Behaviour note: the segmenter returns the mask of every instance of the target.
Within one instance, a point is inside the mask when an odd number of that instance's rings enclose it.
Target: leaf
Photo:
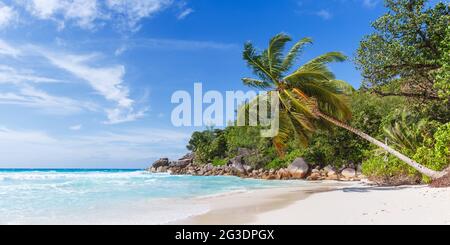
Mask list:
[[[286,56],[282,64],[283,71],[288,71],[292,66],[299,54],[303,50],[305,45],[308,44],[312,44],[312,39],[310,38],[303,38],[293,46]]]

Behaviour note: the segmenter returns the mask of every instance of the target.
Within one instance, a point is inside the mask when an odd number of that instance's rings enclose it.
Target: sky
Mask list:
[[[291,35],[295,41],[309,36],[315,41],[305,51],[298,64],[327,51],[341,51],[350,57],[350,61],[330,66],[337,78],[347,81],[355,87],[359,86],[361,78],[352,61],[360,40],[372,31],[370,24],[385,11],[381,0],[140,0],[0,0],[0,168],[145,168],[158,157],[178,158],[187,151],[185,147],[191,133],[201,127],[172,127],[170,114],[175,105],[171,103],[171,95],[178,90],[193,91],[194,82],[202,82],[204,90],[249,90],[241,84],[241,77],[253,77],[240,56],[245,41],[252,41],[258,48],[265,48],[270,37],[281,32]]]

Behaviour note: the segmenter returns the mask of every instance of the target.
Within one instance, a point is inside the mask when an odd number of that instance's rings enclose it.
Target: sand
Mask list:
[[[404,224],[408,225],[415,224],[450,224],[450,188],[436,189],[425,186],[375,187],[359,182],[348,183],[344,182],[312,182],[305,186],[267,189],[198,199],[193,203],[210,205],[210,212],[177,222],[177,224],[252,224],[263,225],[267,224],[274,225],[319,225],[323,224],[338,225]]]

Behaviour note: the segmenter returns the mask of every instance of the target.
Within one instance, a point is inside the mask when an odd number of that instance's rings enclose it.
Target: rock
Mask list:
[[[343,170],[342,169],[341,176],[342,174],[345,178],[349,179],[354,178],[356,177],[356,173],[355,169],[351,168],[347,168]]]
[[[307,180],[313,180],[311,181],[319,180],[320,178],[320,174],[316,172],[317,173],[312,173],[311,175],[307,177]]]
[[[316,168],[311,171],[313,173],[320,173],[320,170]]]
[[[274,174],[269,174],[267,180],[276,180],[277,178],[278,177]]]
[[[305,177],[309,170],[309,166],[303,158],[297,158],[289,165],[287,170],[293,179],[301,179]]]
[[[329,165],[323,168],[323,169],[327,176],[332,176],[337,174],[337,172],[335,168]]]
[[[206,171],[210,171],[214,170],[214,166],[210,163],[209,162],[206,166],[205,164],[204,170]]]
[[[243,165],[243,156],[237,156],[229,161],[228,166],[232,168],[233,169],[237,170],[238,172],[245,173],[246,171]]]
[[[157,168],[156,172],[159,173],[163,173],[167,172],[168,168],[167,166],[161,166]]]
[[[252,167],[248,165],[243,165],[244,168],[247,173],[249,173],[253,171],[253,167]]]
[[[290,174],[288,170],[283,168],[279,170],[278,169],[277,175],[277,179],[281,180],[285,179],[289,179],[290,178]]]
[[[160,167],[164,166],[168,167],[169,165],[169,159],[167,158],[160,158],[159,160],[155,161],[152,165],[152,167],[156,168],[156,169]]]
[[[237,151],[237,155],[240,156],[247,156],[252,155],[252,151],[250,149],[244,148],[238,148]]]
[[[195,159],[195,154],[193,153],[189,153],[185,155],[178,160],[181,161],[190,161],[190,163],[193,163],[194,157]]]
[[[337,174],[332,174],[334,175],[326,175],[328,176],[324,179],[329,180],[339,180],[339,178]]]
[[[360,163],[357,167],[356,172],[356,174],[358,177],[363,176],[362,171],[362,166]]]

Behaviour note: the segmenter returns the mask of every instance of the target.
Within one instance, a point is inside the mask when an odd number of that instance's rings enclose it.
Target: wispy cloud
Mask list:
[[[155,14],[163,10],[172,4],[174,0],[106,0],[107,6],[112,12],[112,14],[117,14],[123,24],[131,30],[134,31],[138,30],[140,27],[138,24],[141,19],[151,17]]]
[[[33,87],[29,85],[21,85],[17,91],[3,92],[0,93],[0,104],[12,105],[16,105],[21,106],[32,108],[38,108],[42,112],[53,114],[67,115],[68,114],[78,113],[85,110],[93,111],[97,110],[97,106],[93,103],[86,102],[82,102],[67,97],[51,95],[46,92]]]
[[[0,1],[0,29],[4,28],[10,25],[17,20],[18,14],[14,9],[13,7],[7,5]]]
[[[129,89],[124,80],[125,72],[125,67],[122,65],[102,65],[101,55],[97,53],[76,54],[67,52],[50,50],[34,45],[30,45],[20,46],[14,49],[6,42],[0,39],[0,46],[3,53],[16,57],[19,54],[28,57],[38,57],[43,58],[48,61],[50,65],[71,75],[80,80],[85,82],[98,94],[108,101],[115,104],[113,108],[106,106],[103,110],[107,115],[108,120],[104,123],[114,124],[133,121],[143,117],[147,109],[135,109],[135,102],[130,96]],[[76,103],[62,97],[55,97],[40,91],[40,96],[31,96],[22,92],[18,93],[3,94],[3,104],[7,103],[30,106],[34,103],[41,108],[44,105],[62,104],[68,106]],[[12,83],[16,84],[27,83],[42,83],[59,82],[58,80],[20,71],[8,66],[2,65],[0,68],[0,83]],[[82,103],[78,103],[78,108],[86,108]],[[33,88],[29,85],[26,89]]]
[[[78,131],[82,129],[82,125],[81,124],[77,124],[77,125],[70,126],[69,129],[73,131]]]
[[[127,51],[128,47],[125,45],[121,45],[120,47],[115,50],[114,54],[115,56],[119,56],[123,54],[123,53]]]
[[[125,162],[130,167],[145,167],[152,160],[161,157],[161,154],[173,158],[178,157],[184,153],[184,146],[189,138],[189,134],[180,132],[155,128],[137,128],[125,130],[108,131],[85,135],[81,135],[77,134],[72,136],[58,137],[51,135],[44,131],[13,129],[5,127],[0,127],[0,153],[3,157],[0,160],[0,166],[5,167],[14,167],[27,166],[42,167],[69,166],[74,163],[78,167],[90,167],[93,161],[97,166],[113,167],[117,164],[123,167]],[[43,163],[47,165],[37,165]],[[76,148],[76,154],[73,153]]]
[[[40,53],[50,61],[53,65],[70,73],[80,79],[87,82],[97,93],[101,95],[107,100],[116,103],[117,107],[105,109],[108,119],[105,123],[114,124],[134,121],[145,116],[145,109],[138,110],[136,111],[134,107],[134,100],[130,98],[128,87],[124,83],[125,68],[123,65],[101,66],[94,66],[93,63],[96,62],[97,58],[96,54],[79,55],[63,53],[53,53],[47,50],[40,49]]]
[[[137,39],[129,40],[129,45],[131,46],[143,48],[158,49],[183,50],[202,50],[207,49],[226,50],[235,48],[240,46],[232,43],[226,43],[210,41],[191,40],[173,39],[167,39],[149,38],[147,39]]]
[[[55,143],[56,141],[45,133],[40,131],[33,131],[13,130],[3,126],[0,126],[0,141],[7,142],[17,142],[38,143]]]
[[[316,11],[316,15],[320,17],[325,20],[329,20],[333,17],[332,13],[327,10],[323,9],[321,10],[317,12]]]
[[[177,19],[181,20],[185,18],[189,15],[193,13],[195,11],[191,8],[187,8],[183,10],[177,17]]]
[[[377,6],[379,2],[379,0],[362,0],[363,6],[364,6],[368,8],[373,8]]]
[[[10,56],[15,57],[19,56],[21,53],[22,52],[18,49],[13,47],[6,42],[1,39],[0,40],[0,55]]]
[[[73,22],[82,28],[89,29],[94,28],[94,21],[102,16],[98,8],[97,0],[31,0],[29,1],[18,1],[21,6],[33,16],[39,19],[48,20],[52,20],[58,23],[59,28],[63,30],[66,21]]]
[[[123,30],[136,31],[140,29],[139,23],[142,19],[149,18],[173,5],[176,0],[31,0],[29,1],[16,1],[19,5],[33,17],[43,20],[51,20],[58,24],[59,29],[64,29],[67,23],[76,25],[84,29],[95,29],[100,26],[103,26],[106,22],[110,21]]]
[[[30,70],[19,70],[10,66],[0,64],[0,84],[8,83],[17,84],[30,82],[31,83],[60,83],[64,81],[48,77],[36,75],[34,71]]]

